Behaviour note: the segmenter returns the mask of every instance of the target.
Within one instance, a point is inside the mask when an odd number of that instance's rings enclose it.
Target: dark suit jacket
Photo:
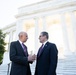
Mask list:
[[[37,59],[35,71],[35,75],[56,75],[56,70],[58,57],[58,51],[55,44],[47,42],[44,47],[41,54],[39,55],[41,56],[37,56]]]
[[[26,54],[25,54],[23,49],[20,43],[18,42],[20,41],[14,41],[16,42],[12,42],[10,45],[10,59],[12,62],[10,75],[31,75],[31,73],[29,63],[27,59],[28,53],[27,51]]]

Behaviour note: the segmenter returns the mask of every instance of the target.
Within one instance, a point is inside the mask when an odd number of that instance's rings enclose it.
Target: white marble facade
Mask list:
[[[3,27],[3,32],[6,33],[7,33],[7,35],[6,39],[8,38],[8,40],[5,40],[8,44],[7,47],[6,47],[9,52],[9,46],[10,42],[18,39],[18,34],[20,31],[24,31],[28,33],[29,38],[26,44],[27,44],[29,52],[30,53],[32,52],[36,54],[39,46],[40,46],[39,42],[38,37],[41,31],[47,31],[49,34],[49,38],[50,36],[49,40],[50,42],[54,42],[56,44],[59,51],[59,60],[61,57],[61,59],[68,56],[69,55],[74,54],[72,53],[76,53],[76,25],[75,26],[76,22],[76,0],[47,0],[33,4],[21,7],[18,10],[18,14],[15,16],[17,20],[15,23],[9,25],[4,28]]]

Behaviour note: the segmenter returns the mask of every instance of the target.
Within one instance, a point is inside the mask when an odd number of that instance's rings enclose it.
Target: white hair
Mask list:
[[[20,37],[25,34],[28,34],[25,32],[21,32],[17,35]]]

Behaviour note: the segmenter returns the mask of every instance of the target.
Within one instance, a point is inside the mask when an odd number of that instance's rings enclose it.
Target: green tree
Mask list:
[[[5,51],[5,46],[6,44],[4,40],[5,39],[5,35],[2,31],[1,29],[0,31],[0,66],[2,63],[3,59],[3,55],[6,50]]]

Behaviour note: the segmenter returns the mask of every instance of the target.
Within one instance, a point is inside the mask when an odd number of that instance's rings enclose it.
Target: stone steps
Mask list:
[[[57,69],[57,74],[59,75],[63,74],[61,75],[76,75],[76,57],[75,59],[76,55],[73,55],[66,58],[67,59],[59,60],[59,61]]]
[[[75,56],[71,55],[73,56],[70,56],[65,59],[59,59],[58,62],[57,71],[57,75],[76,75],[76,57],[75,59],[76,55]],[[7,75],[8,66],[4,64],[5,65],[1,65],[0,68],[0,75]],[[29,66],[31,66],[32,74],[33,75],[34,75],[35,68],[36,62],[36,61],[31,65]]]
[[[0,65],[0,75],[7,75],[8,66],[6,65]]]

